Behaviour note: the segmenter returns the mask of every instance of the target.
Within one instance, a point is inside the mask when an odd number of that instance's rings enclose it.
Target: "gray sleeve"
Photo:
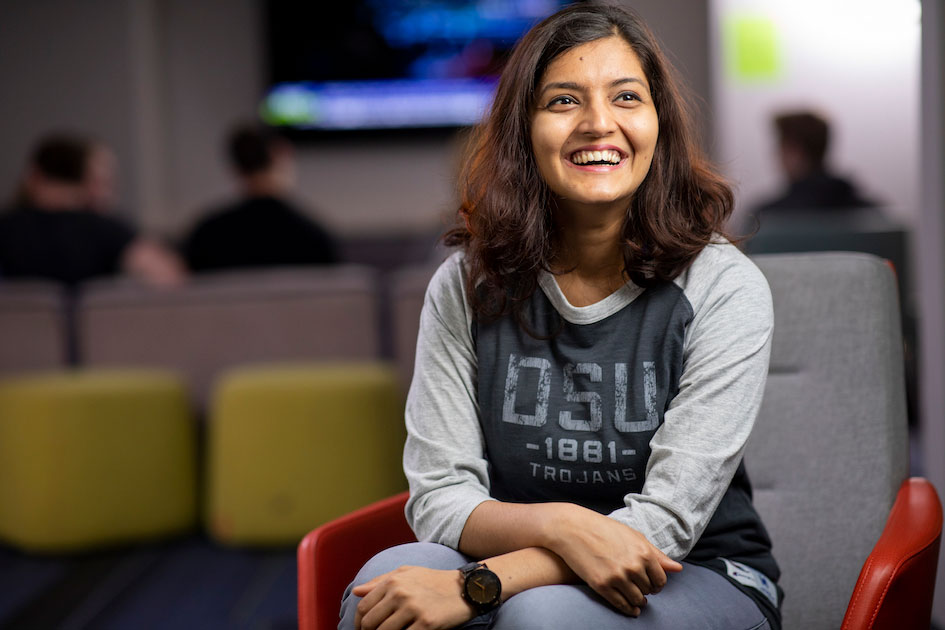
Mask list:
[[[656,546],[676,560],[684,558],[698,541],[733,478],[760,406],[768,370],[773,319],[770,291],[763,275],[747,258],[730,245],[710,245],[679,281],[693,307],[693,318],[686,333],[683,370],[679,390],[665,414],[663,425],[654,433],[642,492],[625,496],[625,507],[612,512],[610,516],[640,531]]]
[[[419,540],[437,542],[457,549],[464,525],[471,512],[483,501],[490,500],[488,474],[476,392],[477,362],[471,334],[471,316],[464,290],[464,274],[461,254],[454,254],[440,267],[428,287],[421,315],[414,374],[407,400],[406,413],[407,436],[404,453],[404,470],[409,483],[410,495],[406,508],[406,518]]]

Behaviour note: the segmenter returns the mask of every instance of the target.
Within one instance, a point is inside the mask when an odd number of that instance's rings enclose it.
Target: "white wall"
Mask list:
[[[919,205],[919,71],[920,15],[919,0],[711,0],[713,97],[717,113],[715,133],[718,159],[737,186],[737,213],[743,213],[747,207],[777,193],[783,185],[776,159],[776,147],[770,120],[773,113],[792,108],[812,107],[829,115],[834,138],[828,159],[839,173],[852,176],[870,196],[885,201],[905,224],[913,224]],[[731,58],[723,36],[725,27],[737,16],[752,16],[773,21],[780,69],[771,79],[743,80],[731,71]]]

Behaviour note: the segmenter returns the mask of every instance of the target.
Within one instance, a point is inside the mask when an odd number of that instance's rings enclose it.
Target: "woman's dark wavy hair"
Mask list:
[[[489,116],[474,132],[460,177],[461,202],[457,225],[444,235],[446,245],[464,247],[469,273],[466,291],[475,314],[487,322],[510,312],[523,324],[521,309],[537,288],[539,271],[550,270],[555,248],[553,216],[555,198],[539,173],[530,141],[530,126],[538,84],[550,62],[571,48],[616,34],[623,38],[636,53],[647,78],[659,121],[659,135],[650,170],[631,200],[624,223],[622,247],[626,275],[637,285],[646,287],[676,278],[722,230],[734,203],[731,189],[699,152],[687,107],[675,72],[649,29],[637,15],[617,6],[579,4],[567,7],[534,26],[515,47],[502,74]]]

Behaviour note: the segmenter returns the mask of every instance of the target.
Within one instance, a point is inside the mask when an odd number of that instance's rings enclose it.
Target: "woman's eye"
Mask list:
[[[623,92],[618,95],[616,100],[620,102],[633,102],[641,100],[638,95],[632,92]]]
[[[549,102],[547,107],[562,106],[567,106],[571,105],[576,104],[577,101],[573,98],[569,96],[560,96],[553,99]]]

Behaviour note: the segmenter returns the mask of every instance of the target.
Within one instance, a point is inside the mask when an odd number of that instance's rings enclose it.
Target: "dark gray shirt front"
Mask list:
[[[692,318],[692,311],[680,288],[671,283],[643,292],[625,307],[600,321],[581,325],[564,321],[543,292],[536,292],[529,303],[527,315],[537,339],[524,330],[509,316],[489,325],[475,324],[473,329],[478,365],[480,418],[485,439],[492,496],[499,500],[519,502],[569,501],[607,514],[623,506],[623,496],[642,491],[651,438],[663,420],[664,411],[677,392],[683,361],[685,328]]]

